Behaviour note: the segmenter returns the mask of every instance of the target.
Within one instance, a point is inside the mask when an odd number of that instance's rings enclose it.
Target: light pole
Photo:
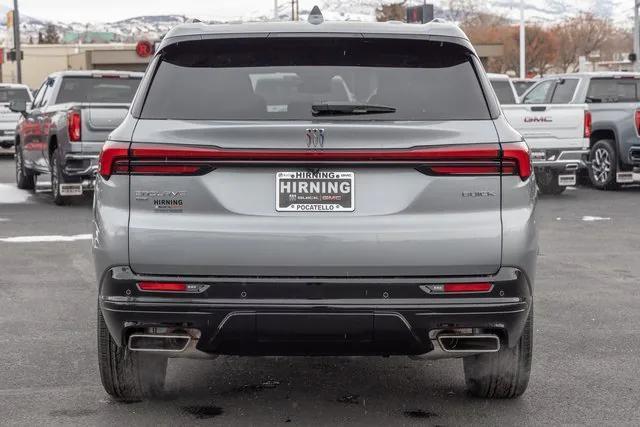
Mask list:
[[[14,44],[16,57],[17,77],[17,82],[22,84],[22,66],[21,62],[22,56],[21,50],[20,27],[20,22],[18,4],[18,0],[14,0],[14,9],[13,13],[14,23]]]
[[[278,0],[274,0],[274,4],[273,19],[277,21],[279,16],[278,9]]]
[[[633,64],[634,71],[639,71],[640,67],[638,56],[640,49],[640,38],[639,21],[639,14],[640,0],[634,0],[634,14],[633,47],[633,51],[636,56],[636,60]]]
[[[520,78],[523,79],[526,77],[526,71],[525,48],[526,50],[525,41],[525,30],[524,7],[525,7],[524,0],[520,0],[520,23],[519,46],[519,56],[520,74]]]

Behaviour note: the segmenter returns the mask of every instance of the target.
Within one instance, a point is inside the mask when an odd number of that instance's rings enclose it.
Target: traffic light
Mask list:
[[[434,18],[434,8],[433,4],[423,4],[425,5],[408,7],[407,10],[407,15],[406,19],[408,23],[419,23],[423,24],[432,21]]]
[[[12,49],[7,52],[7,60],[11,62],[15,62],[16,60],[16,50],[14,49]],[[24,60],[24,51],[21,51],[21,60]]]

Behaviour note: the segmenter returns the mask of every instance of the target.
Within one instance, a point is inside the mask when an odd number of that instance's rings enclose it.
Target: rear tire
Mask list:
[[[560,195],[565,191],[566,187],[559,185],[558,180],[559,172],[547,169],[545,169],[536,175],[536,179],[539,189],[542,194],[549,195]]]
[[[64,184],[65,180],[59,157],[59,151],[57,147],[52,154],[50,159],[51,169],[51,182],[53,198],[55,204],[59,206],[67,205],[71,202],[70,197],[60,195],[60,184]]]
[[[119,347],[110,335],[100,309],[98,306],[97,332],[99,365],[101,380],[105,391],[115,399],[122,402],[134,402],[160,395],[164,387],[168,359],[166,357],[129,351],[126,346]]]
[[[489,353],[463,358],[465,377],[467,388],[473,396],[485,398],[515,398],[521,396],[526,390],[530,376],[532,356],[533,320],[533,306],[532,306],[523,331],[517,345],[511,348],[504,347],[495,353]]]
[[[616,180],[616,175],[618,171],[618,160],[614,141],[610,140],[600,140],[592,146],[590,154],[590,160],[589,175],[592,185],[596,188],[602,190],[617,190],[619,186]]]
[[[19,189],[31,190],[35,189],[35,182],[33,173],[31,173],[25,168],[22,150],[20,146],[16,146],[15,160],[16,178],[16,184]]]

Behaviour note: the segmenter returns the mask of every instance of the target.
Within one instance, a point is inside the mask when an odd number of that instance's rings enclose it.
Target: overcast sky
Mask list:
[[[224,17],[236,17],[245,15],[244,11],[260,11],[264,13],[272,13],[274,0],[83,0],[19,0],[19,6],[22,14],[45,20],[105,22],[119,20],[141,15],[178,14],[209,19]],[[0,0],[0,5],[13,8],[13,0]],[[301,5],[314,4],[314,1],[301,0]],[[279,0],[280,3],[284,3],[288,0]]]

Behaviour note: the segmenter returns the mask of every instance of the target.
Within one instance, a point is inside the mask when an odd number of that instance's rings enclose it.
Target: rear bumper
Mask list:
[[[476,334],[489,333],[497,335],[505,346],[513,346],[519,338],[531,306],[531,287],[524,272],[513,268],[503,268],[496,276],[465,278],[203,278],[177,278],[137,276],[126,267],[114,269],[105,277],[100,286],[100,308],[114,339],[121,345],[134,333],[149,333],[160,328],[164,331],[197,331],[194,349],[202,355],[230,354],[237,355],[425,355],[432,358],[468,356],[442,350],[437,341],[438,333],[462,330],[469,330]],[[486,294],[436,295],[425,290],[425,285],[458,282],[471,282],[480,280],[494,283],[492,291]],[[137,286],[138,281],[180,281],[202,285],[203,292],[187,294],[141,292]],[[173,357],[184,356],[178,352]]]
[[[588,149],[532,149],[532,163],[535,168],[548,168],[560,172],[573,173],[581,169],[586,168],[589,151]]]
[[[96,174],[98,166],[99,154],[68,153],[65,157],[64,171],[65,175],[75,177],[92,177]],[[93,189],[93,182],[91,186]]]

